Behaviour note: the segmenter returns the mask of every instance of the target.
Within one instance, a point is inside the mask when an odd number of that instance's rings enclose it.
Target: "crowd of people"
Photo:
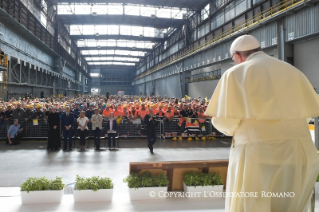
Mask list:
[[[53,150],[60,148],[60,139],[58,131],[61,127],[63,134],[64,143],[63,150],[72,149],[72,137],[75,130],[77,130],[80,138],[81,151],[85,149],[85,139],[88,130],[94,130],[95,146],[97,150],[100,148],[100,135],[102,128],[102,122],[107,121],[106,125],[109,139],[108,148],[115,148],[116,126],[123,120],[137,124],[144,123],[146,115],[169,122],[174,119],[179,119],[179,124],[198,124],[191,122],[192,118],[203,122],[208,117],[204,114],[208,103],[207,98],[199,98],[193,99],[187,96],[184,98],[176,98],[136,96],[112,96],[107,93],[106,95],[65,97],[65,96],[41,98],[26,98],[12,99],[7,102],[0,103],[0,128],[6,123],[14,124],[9,128],[8,135],[8,144],[14,145],[19,143],[19,129],[23,130],[23,123],[36,120],[44,120],[49,124],[48,141],[48,148]],[[73,129],[75,121],[78,129]],[[92,129],[87,128],[89,123],[91,123]],[[113,142],[110,141],[113,137]],[[9,141],[14,140],[14,142]]]

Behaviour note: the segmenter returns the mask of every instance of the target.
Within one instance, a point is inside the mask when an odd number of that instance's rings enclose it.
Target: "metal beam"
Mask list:
[[[118,60],[92,60],[94,61],[87,60],[87,63],[94,62],[116,62],[131,63],[136,63],[139,61],[132,61]]]
[[[66,15],[58,15],[59,19],[63,21],[64,24],[75,25],[104,25],[108,24],[117,25],[143,26],[144,27],[165,28],[172,27],[179,28],[184,24],[185,20],[181,19],[161,18],[156,17],[156,18],[142,16],[126,15],[99,15],[95,16],[86,14],[85,15],[81,14]]]
[[[108,34],[104,35],[98,35],[100,36],[92,35],[71,35],[70,37],[74,39],[75,40],[85,39],[98,40],[109,40],[107,39],[116,40],[129,40],[144,41],[161,42],[165,39],[164,38],[154,37],[135,36],[127,35],[113,35]]]
[[[133,72],[134,70],[135,72],[135,66],[129,65],[89,65],[91,69],[92,68],[97,67],[108,68],[108,67],[112,68],[116,68],[120,69],[127,68],[125,69],[130,68],[131,68]]]
[[[117,46],[113,46],[99,47],[95,46],[93,47],[78,47],[79,50],[120,50],[137,51],[145,52],[149,52],[153,49],[141,48],[124,47]]]
[[[133,58],[138,58],[140,59],[145,57],[143,56],[138,56],[128,55],[112,54],[96,54],[92,55],[81,55],[85,58],[90,58],[105,57],[118,57]]]
[[[104,1],[98,0],[48,0],[46,1],[51,1],[53,3],[84,3],[89,4],[96,3],[100,4],[104,3],[105,4],[113,3],[124,4],[143,5],[147,5],[160,7],[173,8],[187,8],[191,10],[199,10],[206,6],[209,2],[209,0],[195,0],[197,1],[191,0],[140,0],[102,0]]]

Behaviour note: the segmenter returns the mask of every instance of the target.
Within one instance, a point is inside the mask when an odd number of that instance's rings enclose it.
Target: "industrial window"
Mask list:
[[[257,4],[258,3],[264,1],[262,0],[253,0],[253,5]]]
[[[119,14],[134,15],[149,16],[147,17],[154,16],[168,18],[174,18],[183,19],[183,14],[187,13],[187,9],[173,8],[157,8],[148,6],[140,5],[136,5],[110,4],[102,4],[104,3],[96,4],[76,4],[58,4],[58,14],[90,14],[94,13],[98,15],[109,14]],[[124,7],[124,12],[123,10]]]
[[[88,64],[91,65],[116,65],[131,66],[135,66],[135,63],[123,62],[94,62],[88,61]]]
[[[245,0],[236,0],[236,6],[235,8],[236,16],[240,14],[246,10],[247,6],[246,6],[247,4]]]
[[[216,28],[222,25],[222,23],[223,25],[225,21],[224,18],[224,9],[223,9],[217,13],[215,17],[216,17],[215,20],[215,26]]]
[[[155,43],[154,42],[144,41],[126,40],[78,40],[77,43],[78,47],[98,47],[115,46],[137,48],[144,48],[151,49]]]
[[[230,3],[227,7],[226,5],[225,12],[225,22],[226,22],[234,18],[235,16],[235,5],[233,1],[232,3]]]
[[[207,4],[201,11],[201,21],[202,21],[208,18],[210,11],[209,13],[210,9],[210,4]]]
[[[140,51],[136,51],[120,50],[82,50],[81,52],[84,57],[86,56],[93,55],[105,55],[109,54],[112,55],[114,54],[119,55],[123,55],[140,56],[144,56],[145,52]]]
[[[108,60],[114,60],[121,61],[134,62],[138,62],[139,60],[138,58],[134,58],[122,57],[116,57],[108,56],[106,57],[86,57],[86,61],[88,62],[90,61],[95,62],[93,61]]]

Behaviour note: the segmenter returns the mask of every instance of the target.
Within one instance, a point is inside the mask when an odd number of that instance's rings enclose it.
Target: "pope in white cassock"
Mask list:
[[[319,115],[319,99],[313,87],[303,73],[289,64],[267,55],[261,51],[259,42],[254,36],[244,35],[237,38],[231,45],[230,52],[233,60],[237,64],[225,72],[221,78],[216,88],[206,111],[206,115],[212,116],[213,125],[221,132],[227,135],[233,136],[233,143],[230,152],[226,186],[226,192],[257,192],[258,196],[252,197],[239,196],[235,197],[226,197],[225,207],[227,212],[304,212],[309,202],[319,169],[319,160],[317,150],[313,142],[305,119]],[[288,194],[290,197],[281,197]]]

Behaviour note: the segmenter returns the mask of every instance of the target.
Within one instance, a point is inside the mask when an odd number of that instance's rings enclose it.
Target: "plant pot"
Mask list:
[[[161,199],[165,199],[166,197],[164,196],[165,192],[167,192],[168,187],[143,187],[138,189],[130,188],[129,190],[130,200],[146,200]]]
[[[54,190],[36,191],[30,191],[29,193],[26,191],[21,191],[21,198],[22,204],[32,204],[51,203],[60,203],[62,199],[64,191],[64,189],[60,190]]]
[[[96,191],[90,190],[80,190],[74,189],[73,192],[74,202],[103,202],[112,201],[113,191],[113,189],[100,189]]]
[[[217,195],[216,192],[223,192],[223,189],[224,185],[206,186],[187,186],[183,181],[183,191],[186,192],[190,192],[196,194],[196,198],[200,198],[215,197],[222,197],[222,195]],[[194,195],[193,197],[195,197]],[[195,193],[196,192],[198,193]]]

